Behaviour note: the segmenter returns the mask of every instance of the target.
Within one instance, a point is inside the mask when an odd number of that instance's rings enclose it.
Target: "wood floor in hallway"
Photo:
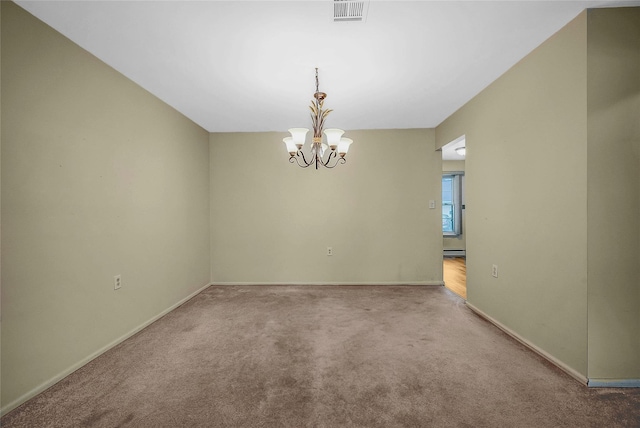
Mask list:
[[[464,257],[445,257],[443,261],[443,274],[445,286],[466,300],[467,296],[466,283],[466,261]]]

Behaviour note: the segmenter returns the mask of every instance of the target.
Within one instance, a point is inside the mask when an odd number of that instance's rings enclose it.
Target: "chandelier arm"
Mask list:
[[[347,160],[343,157],[338,158],[334,151],[333,151],[327,159],[326,164],[325,162],[321,162],[322,165],[326,168],[330,169],[334,168],[339,164],[345,164]],[[333,156],[336,160],[334,164],[330,166],[330,161],[332,157]]]
[[[303,167],[307,167],[313,164],[314,159],[311,159],[311,162],[308,162],[305,157],[304,152],[301,151],[303,150],[299,150],[298,153],[302,158],[305,166]],[[297,163],[301,166],[300,162]]]
[[[339,158],[336,163],[337,164],[334,164],[331,168],[335,167],[338,164],[345,164],[347,162],[345,158]]]
[[[290,157],[289,161],[290,163],[294,163],[294,162],[298,164],[301,168],[306,168],[310,166],[312,164],[304,164],[300,163],[299,159],[298,158],[294,156],[295,157]]]
[[[325,162],[323,159],[320,159],[321,164],[325,167],[329,168],[330,162],[333,156],[334,158],[335,154],[335,151],[331,150],[333,151],[328,152],[330,153]]]

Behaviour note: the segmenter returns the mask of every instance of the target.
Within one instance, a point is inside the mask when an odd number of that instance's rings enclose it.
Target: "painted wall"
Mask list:
[[[450,172],[465,171],[465,161],[463,160],[451,161],[447,161],[443,160],[442,163],[442,171],[445,172]]]
[[[588,125],[588,282],[589,343],[588,354],[589,377],[605,381],[615,379],[640,379],[640,151],[640,8],[591,9],[588,14],[588,59],[587,63]]]
[[[210,147],[211,173],[211,275],[215,283],[442,283],[442,239],[440,223],[441,175],[441,156],[435,149],[434,131],[426,129],[348,131],[346,135],[354,140],[345,164],[330,170],[303,169],[289,163],[282,139],[287,133],[254,133],[212,134]],[[436,200],[436,209],[429,209],[428,200]],[[334,256],[326,256],[327,247],[333,247]]]
[[[2,367],[2,409],[8,410],[86,362],[91,357],[209,283],[209,218],[208,133],[11,2],[1,2],[2,152]],[[118,274],[122,274],[122,289],[114,291],[114,278]]]
[[[0,259],[0,361],[1,363],[2,348],[1,344],[2,330],[2,269],[2,264]],[[2,138],[0,137],[0,224],[1,226],[1,199],[1,156]],[[2,43],[2,33],[1,29],[2,15],[2,9],[0,6],[0,57],[1,59]],[[2,386],[1,365],[0,368],[0,391],[2,391]],[[2,122],[0,119],[0,136],[1,136],[2,132]],[[2,117],[1,101],[0,103],[0,118]],[[2,89],[0,84],[0,101],[2,98],[2,94],[1,96]],[[2,78],[1,67],[0,68],[0,83]],[[0,242],[1,244],[1,228],[0,226]],[[0,403],[0,409],[1,407],[1,401]]]
[[[545,42],[436,128],[436,147],[441,147],[460,135],[466,135],[466,195],[467,199],[466,224],[468,302],[545,352],[578,375],[586,377],[587,371],[587,102],[587,72],[586,12],[582,14]],[[498,265],[498,278],[491,276],[492,264]]]
[[[456,237],[443,237],[443,246],[445,250],[466,250],[466,240],[465,236],[466,228],[466,210],[462,210],[462,233]],[[450,172],[465,172],[465,161],[461,160],[456,161],[442,161],[442,169],[443,173]],[[463,198],[463,204],[466,202]],[[463,197],[464,199],[464,191],[463,193]]]

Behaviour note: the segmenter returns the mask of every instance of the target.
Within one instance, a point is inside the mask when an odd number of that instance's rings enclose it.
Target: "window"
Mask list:
[[[462,173],[447,173],[442,175],[442,225],[443,235],[448,236],[459,236],[462,232],[462,211],[463,207],[462,202]]]

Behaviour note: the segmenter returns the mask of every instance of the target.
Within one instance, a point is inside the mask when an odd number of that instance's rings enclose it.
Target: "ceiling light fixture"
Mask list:
[[[305,143],[307,132],[310,130],[306,128],[292,128],[288,130],[292,135],[283,139],[290,156],[289,160],[290,164],[296,162],[300,167],[304,168],[314,165],[317,170],[320,165],[327,168],[333,168],[339,163],[346,163],[345,157],[348,151],[350,145],[353,141],[348,138],[342,138],[343,130],[339,129],[328,129],[324,130],[327,142],[326,144],[322,143],[322,136],[325,119],[332,110],[330,109],[323,109],[323,104],[327,94],[319,91],[318,68],[315,68],[316,86],[316,91],[310,105],[312,123],[313,127],[313,137],[310,152],[310,158],[308,162],[302,149]],[[330,149],[329,154],[325,160],[324,155],[328,148]]]
[[[462,146],[464,147],[459,147],[455,149],[456,153],[461,156],[465,156],[466,154],[466,147]]]

